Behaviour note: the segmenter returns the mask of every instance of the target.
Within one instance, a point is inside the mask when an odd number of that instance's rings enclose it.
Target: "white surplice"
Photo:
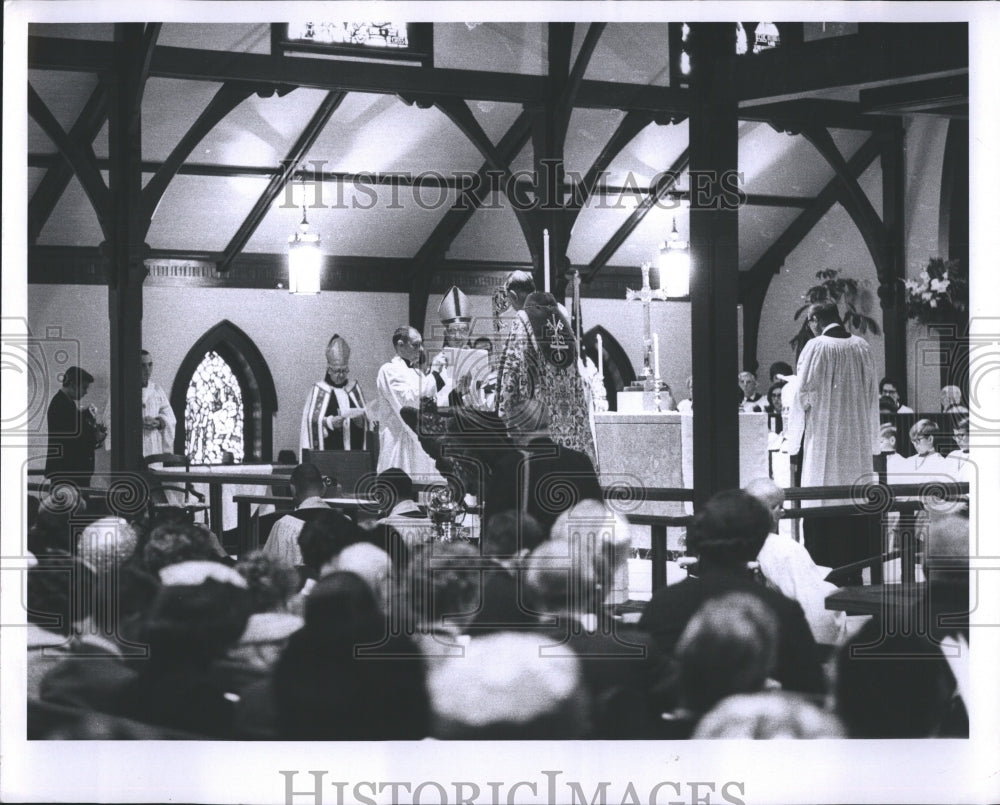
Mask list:
[[[402,469],[418,484],[441,480],[432,458],[422,449],[417,435],[401,418],[400,411],[404,406],[419,410],[421,397],[435,397],[436,387],[433,377],[410,367],[401,357],[397,356],[380,368],[377,379],[379,435],[380,439],[377,472],[395,467]]]
[[[794,395],[784,433],[789,453],[803,452],[801,486],[849,485],[876,479],[873,469],[873,456],[880,453],[878,394],[878,378],[870,345],[855,334],[843,339],[821,334],[809,341],[802,350],[797,367],[798,393]],[[815,506],[835,502],[829,501],[803,501],[802,506]]]

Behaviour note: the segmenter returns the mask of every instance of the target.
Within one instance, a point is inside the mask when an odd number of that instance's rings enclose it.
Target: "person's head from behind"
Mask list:
[[[303,463],[296,466],[291,474],[289,482],[295,503],[299,504],[307,498],[314,497],[321,497],[325,494],[326,488],[323,477],[318,467],[310,463]]]
[[[349,658],[355,645],[376,640],[382,636],[384,622],[377,598],[369,583],[358,574],[344,570],[336,570],[322,576],[315,584],[306,600],[304,616],[304,628],[320,652],[328,651]]]
[[[298,589],[299,577],[294,567],[282,560],[257,550],[240,559],[234,569],[246,580],[253,613],[280,612],[285,611],[289,601]]]
[[[536,519],[529,514],[515,510],[507,510],[494,515],[490,519],[483,534],[482,550],[484,556],[489,556],[502,561],[510,561],[521,555],[532,551],[548,537]]]
[[[242,635],[251,612],[251,600],[245,579],[233,569],[213,561],[187,561],[164,567],[160,572],[161,587],[154,598],[144,619],[143,634],[150,647],[150,668],[189,664],[206,664],[225,653]]]
[[[376,499],[377,512],[386,514],[391,512],[400,502],[413,500],[413,482],[409,475],[397,466],[383,471],[376,476],[371,487],[365,491]]]
[[[593,552],[588,544],[582,540],[549,539],[537,547],[525,560],[524,592],[527,605],[534,612],[580,618],[593,613],[596,603],[601,597],[594,571]]]
[[[685,709],[698,713],[705,713],[719,701],[729,695],[761,690],[776,665],[777,659],[779,626],[776,615],[763,601],[749,593],[733,592],[708,600],[688,622],[675,648],[675,658],[678,665],[682,693],[681,700]]]
[[[509,275],[505,283],[505,289],[509,303],[514,310],[518,311],[523,308],[525,301],[529,294],[535,292],[536,288],[532,274],[526,271],[518,270]]]
[[[219,559],[210,533],[202,526],[172,520],[154,521],[141,548],[141,561],[144,568],[154,575],[171,565],[191,561],[215,561]]]
[[[838,307],[834,302],[827,301],[811,304],[807,311],[807,322],[815,336],[820,335],[826,327],[832,324],[839,324],[841,320]]]
[[[720,702],[700,720],[692,736],[693,739],[741,739],[748,740],[844,738],[844,730],[837,718],[799,695],[782,691],[763,691],[729,696]]]
[[[493,347],[493,340],[487,336],[479,336],[473,342],[473,348],[477,350],[483,350],[492,355]]]
[[[390,596],[390,587],[393,577],[392,561],[386,552],[373,544],[366,542],[357,542],[346,547],[324,565],[321,571],[321,578],[332,572],[352,573],[363,579],[371,588],[380,611],[388,611]]]
[[[95,596],[98,600],[105,589],[101,578],[89,564],[67,552],[53,550],[39,556],[36,564],[27,569],[27,621],[51,632],[68,637],[92,615]],[[88,591],[98,591],[98,596],[84,594]]]
[[[938,424],[928,419],[920,419],[910,428],[909,437],[914,449],[918,455],[923,456],[928,455],[936,451],[936,438],[939,432]]]
[[[880,452],[885,453],[892,453],[896,452],[897,438],[897,429],[892,423],[886,423],[880,426],[880,431],[879,435],[880,443]]]
[[[879,413],[890,415],[898,413],[898,404],[893,397],[886,395],[882,395],[879,399]]]
[[[305,523],[297,539],[304,565],[310,576],[317,578],[323,565],[347,547],[360,539],[357,527],[352,521],[339,512],[331,510],[322,512]]]
[[[755,375],[748,371],[739,372],[738,379],[738,384],[745,397],[749,399],[756,395],[757,391],[757,380]]]
[[[615,514],[601,500],[583,500],[562,513],[553,525],[550,534],[552,541],[568,541],[573,548],[573,556],[578,555],[591,566],[590,572],[595,586],[592,606],[596,608],[603,603],[620,603],[627,587],[627,560],[631,554],[632,542],[631,528],[625,519]]]
[[[392,337],[392,343],[397,355],[405,361],[414,366],[418,365],[423,348],[423,339],[419,331],[409,325],[397,328]]]
[[[746,486],[745,491],[765,505],[770,513],[772,533],[777,533],[779,520],[782,516],[785,497],[784,491],[772,479],[763,477],[751,480]]]
[[[928,582],[928,596],[933,615],[932,629],[946,633],[968,633],[970,578],[969,562],[970,542],[970,522],[965,513],[956,512],[931,520],[925,549],[924,572]]]
[[[839,650],[836,661],[835,686],[836,712],[852,738],[916,738],[933,736],[939,729],[950,702],[954,679],[940,650],[933,646],[928,636],[886,631],[881,619],[873,619],[866,624]]]
[[[94,381],[94,377],[88,372],[77,366],[70,366],[63,375],[62,386],[63,391],[71,400],[78,401],[84,397],[88,392],[90,386]]]
[[[782,378],[792,375],[794,372],[793,368],[787,362],[779,361],[771,364],[769,371],[769,379],[772,384],[776,382],[781,383],[785,382]]]
[[[403,582],[404,600],[408,613],[418,630],[429,631],[440,629],[455,633],[462,633],[475,614],[481,603],[481,559],[479,553],[468,544],[459,542],[429,542],[418,546],[412,551]]]
[[[35,520],[27,535],[29,550],[37,556],[51,550],[67,552],[71,550],[74,527],[74,522],[86,512],[87,504],[82,494],[74,484],[66,482],[56,482],[40,500]]]
[[[579,660],[571,654],[554,659],[543,655],[545,647],[551,647],[551,641],[541,636],[518,632],[500,632],[473,639],[461,656],[450,656],[432,666],[428,678],[432,715],[431,734],[438,739],[485,740],[519,739],[524,740],[568,740],[586,737],[589,727],[589,702],[583,685]]]
[[[741,569],[756,558],[769,532],[771,523],[771,513],[761,501],[741,490],[729,490],[715,494],[695,516],[688,533],[687,543],[690,551],[699,558],[700,573],[716,568]]]

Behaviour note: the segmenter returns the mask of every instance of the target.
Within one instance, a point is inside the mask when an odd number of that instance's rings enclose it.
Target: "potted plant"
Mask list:
[[[917,279],[904,279],[907,316],[925,325],[938,324],[957,323],[967,314],[969,303],[969,290],[967,273],[958,260],[944,260],[940,258],[932,258]]]
[[[878,322],[864,312],[869,307],[871,295],[867,288],[867,283],[848,277],[841,277],[839,269],[822,269],[815,274],[820,283],[811,287],[803,294],[804,305],[795,312],[793,319],[798,320],[812,304],[830,301],[838,305],[845,328],[860,335],[870,331],[877,335],[881,332]],[[807,341],[813,336],[807,321],[803,321],[799,330],[790,342],[798,355]]]

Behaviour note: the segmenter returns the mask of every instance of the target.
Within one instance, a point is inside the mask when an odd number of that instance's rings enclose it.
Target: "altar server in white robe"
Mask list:
[[[300,438],[300,449],[323,450],[365,450],[368,445],[368,422],[365,412],[365,399],[358,381],[349,379],[350,346],[343,337],[335,334],[328,343],[326,350],[327,371],[324,380],[316,383],[311,390],[303,411]]]
[[[140,378],[142,383],[141,394],[143,429],[143,457],[174,452],[174,440],[176,424],[176,418],[167,393],[150,379],[153,367],[153,360],[149,351],[144,350],[140,351]],[[111,403],[109,399],[104,414],[104,424],[110,423]],[[105,442],[105,449],[111,450],[110,435]]]
[[[787,452],[793,455],[802,453],[801,486],[851,485],[875,479],[873,457],[880,453],[878,394],[878,378],[871,349],[867,341],[848,332],[840,322],[839,311],[834,303],[818,303],[809,307],[808,321],[815,336],[803,348],[797,365],[798,392],[794,397],[784,433]],[[835,567],[863,558],[867,550],[865,530],[831,518],[806,522],[806,544],[817,563]],[[837,500],[803,501],[803,507],[842,502]]]
[[[392,342],[397,355],[379,369],[377,381],[377,404],[380,429],[380,447],[377,469],[378,473],[393,467],[401,469],[417,483],[425,483],[441,479],[433,460],[421,447],[417,434],[405,423],[400,414],[402,407],[420,408],[422,398],[435,398],[436,388],[433,377],[422,370],[420,365],[423,351],[422,335],[413,327],[400,327],[393,333]]]

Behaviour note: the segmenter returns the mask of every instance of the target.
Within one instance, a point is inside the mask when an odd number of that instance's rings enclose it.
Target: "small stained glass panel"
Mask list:
[[[236,464],[244,459],[244,408],[242,394],[236,375],[224,358],[214,351],[209,351],[195,371],[187,391],[185,411],[185,451],[194,464],[222,464],[228,452]]]
[[[289,23],[288,28],[288,40],[320,44],[351,45],[386,48],[408,48],[410,44],[406,24],[395,22],[306,22],[302,23]]]

